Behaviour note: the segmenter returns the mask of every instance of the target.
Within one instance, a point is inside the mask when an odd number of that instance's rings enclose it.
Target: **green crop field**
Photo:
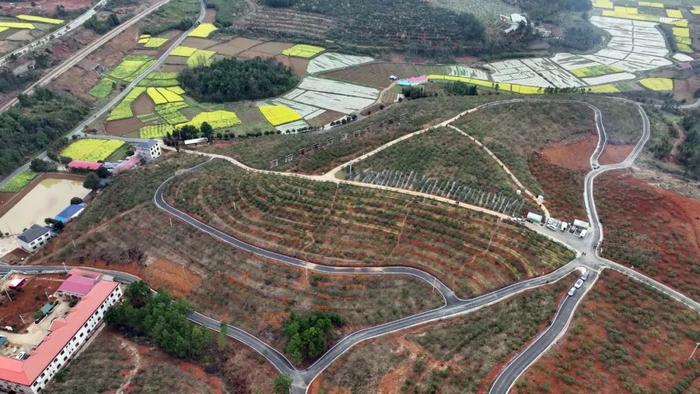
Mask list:
[[[1,192],[8,192],[13,193],[19,191],[32,181],[38,174],[30,170],[27,170],[16,175],[7,183],[4,186],[0,191]]]
[[[149,56],[137,56],[131,55],[124,58],[120,64],[108,73],[111,78],[117,80],[122,80],[128,82],[132,81],[155,63],[155,59]]]
[[[100,98],[105,98],[111,93],[114,88],[114,81],[110,79],[105,77],[100,80],[89,92],[89,94],[95,97]]]
[[[125,142],[116,140],[90,139],[81,139],[73,142],[61,151],[61,155],[75,160],[96,161],[101,161],[106,159],[125,144]]]

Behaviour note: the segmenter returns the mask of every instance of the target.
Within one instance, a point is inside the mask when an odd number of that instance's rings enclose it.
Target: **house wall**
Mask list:
[[[49,231],[40,237],[29,243],[25,242],[20,239],[19,241],[20,245],[25,251],[29,252],[33,252],[44,245],[54,236],[53,232]]]
[[[80,329],[37,378],[31,386],[23,386],[0,380],[0,390],[7,391],[14,391],[20,393],[40,393],[60,369],[65,366],[101,323],[107,310],[121,298],[122,294],[121,288],[117,286],[114,291],[110,294],[83,325]]]

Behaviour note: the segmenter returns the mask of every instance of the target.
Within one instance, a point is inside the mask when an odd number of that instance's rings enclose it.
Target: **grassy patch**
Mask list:
[[[0,192],[9,192],[11,193],[18,192],[32,181],[38,174],[30,170],[28,170],[20,173],[15,176],[7,183],[0,190]]]
[[[145,19],[143,32],[155,36],[171,29],[186,30],[191,27],[198,15],[200,7],[198,0],[173,0],[161,7],[153,14]]]

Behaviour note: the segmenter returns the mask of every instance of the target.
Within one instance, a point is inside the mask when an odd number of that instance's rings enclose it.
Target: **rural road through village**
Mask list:
[[[25,89],[21,94],[31,94],[38,87],[44,87],[64,73],[76,65],[86,57],[123,32],[170,1],[171,0],[162,0],[157,3],[145,9],[130,19],[124,22],[76,53],[62,63],[52,69],[48,73]],[[29,169],[31,160],[19,167],[0,181],[0,189],[11,179],[18,174]],[[18,99],[14,98],[0,106],[0,112],[4,112],[18,103]],[[82,131],[90,122],[87,123],[83,122],[67,134],[68,138]],[[117,103],[110,103],[105,106],[101,107],[100,111],[105,112]],[[33,158],[46,159],[46,150],[34,156]],[[140,81],[153,70],[149,70],[137,78]],[[175,48],[171,45],[166,52],[168,54]],[[201,21],[204,16],[201,10],[199,20]],[[186,37],[188,31],[179,38]],[[124,90],[127,94],[130,88]]]

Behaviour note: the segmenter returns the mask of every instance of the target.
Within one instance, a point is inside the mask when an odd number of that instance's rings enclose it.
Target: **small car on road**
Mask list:
[[[572,288],[568,291],[568,295],[570,296],[573,296],[575,294],[576,288],[577,287],[570,287]]]
[[[575,283],[574,286],[576,289],[580,288],[583,284],[584,283],[582,279],[578,279]]]

